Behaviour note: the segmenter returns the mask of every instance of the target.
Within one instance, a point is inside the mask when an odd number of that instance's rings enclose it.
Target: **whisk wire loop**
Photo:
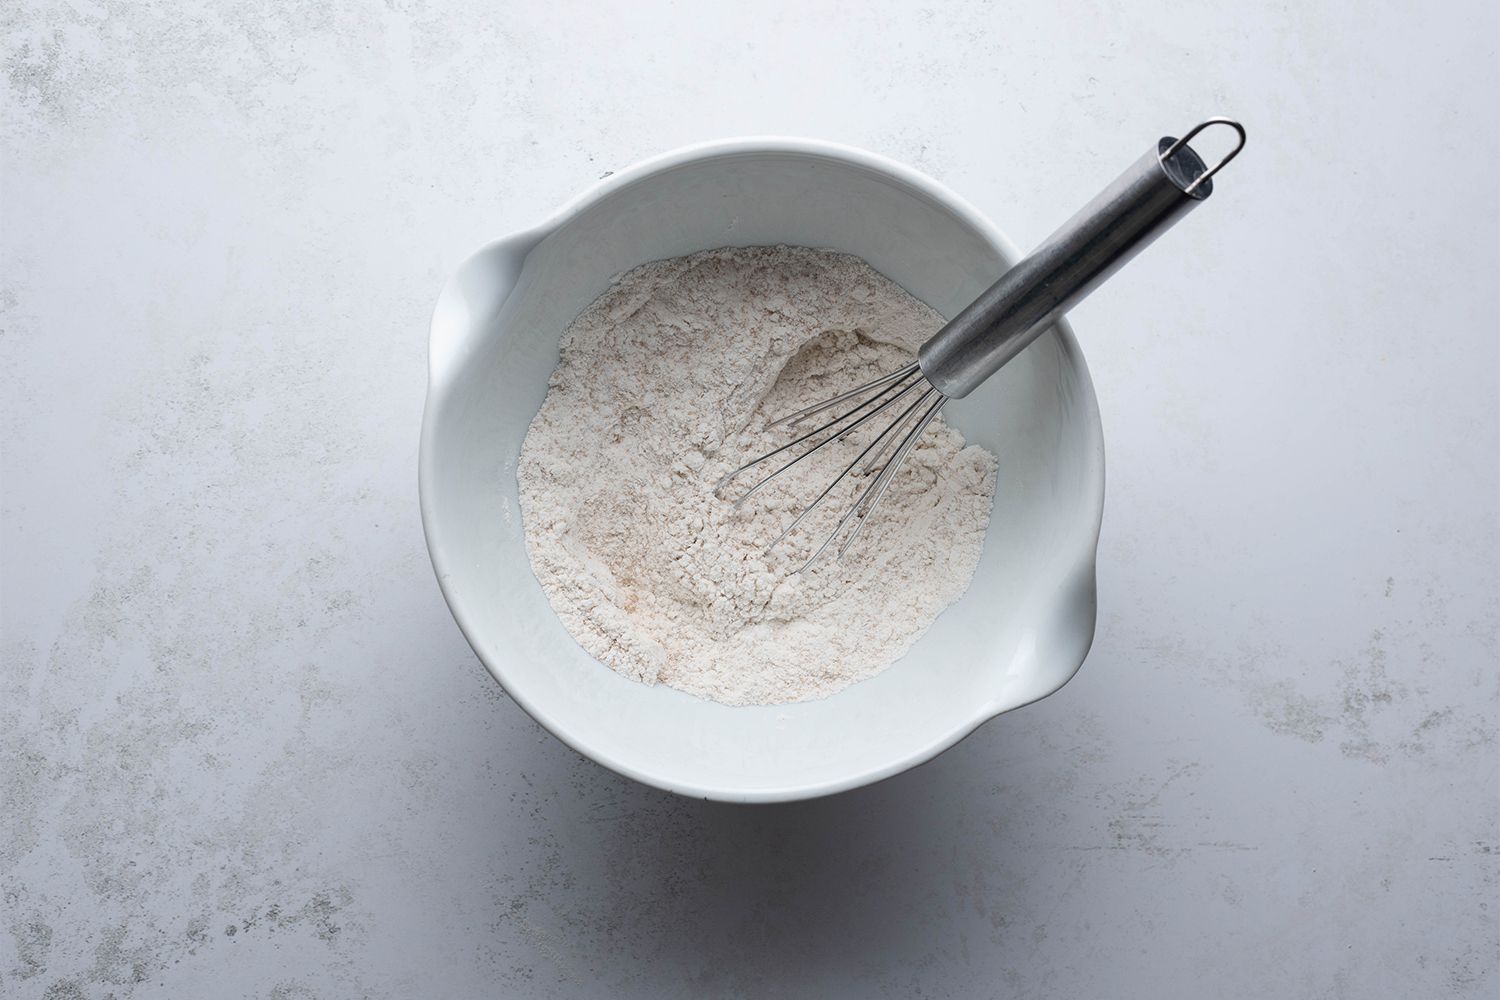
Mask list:
[[[914,444],[930,417],[935,415],[943,400],[931,405],[917,427],[907,433],[897,451],[897,456],[877,478],[871,482],[848,509],[814,553],[796,572],[801,573],[808,569],[829,547],[861,509],[866,506],[866,501],[875,493],[874,502],[884,493],[884,484],[888,483],[898,469],[899,463]],[[919,405],[933,394],[942,395],[933,388],[919,401]],[[840,557],[847,549],[847,544],[839,549]]]
[[[796,573],[806,571],[854,522],[854,529],[837,548],[837,557],[842,560],[886,493],[900,467],[948,398],[925,379],[919,364],[913,363],[771,422],[767,427],[794,426],[807,418],[856,399],[867,398],[815,428],[729,472],[713,489],[716,495],[738,475],[780,456],[790,456],[733,501],[736,509],[798,463],[838,441],[842,441],[880,415],[915,395],[891,421],[887,423],[766,548],[772,550],[792,533],[858,469],[861,476],[874,475],[837,522],[834,528]],[[882,467],[879,463],[888,453],[891,457]],[[797,454],[793,450],[805,445],[809,446]]]
[[[890,439],[891,433],[904,422],[908,415],[916,411],[936,390],[930,388],[916,400],[894,421],[886,426],[875,439],[868,444],[819,495],[812,503],[808,505],[768,547],[767,551],[773,548],[805,520],[866,457],[871,451]]]
[[[927,409],[912,430],[907,433],[893,459],[881,472],[874,485],[874,496],[866,505],[862,499],[853,509],[864,508],[853,530],[838,550],[836,558],[840,561],[853,545],[863,527],[870,519],[889,487],[901,465],[922,435],[928,425],[938,414],[947,400],[939,394],[939,398]]]
[[[715,494],[741,473],[822,434],[838,428],[824,440],[784,464],[752,486],[733,503],[737,510],[749,499],[775,479],[804,459],[846,436],[894,404],[923,383],[919,379],[908,384],[903,381],[896,382],[871,399],[784,445],[737,468],[721,479],[714,489]],[[880,403],[874,409],[845,427],[837,428],[839,424],[875,403]],[[890,398],[879,402],[892,392],[896,394]]]
[[[919,364],[914,363],[818,403],[777,419],[766,425],[768,429],[783,425],[795,425],[807,417],[891,382],[902,380],[919,370]]]

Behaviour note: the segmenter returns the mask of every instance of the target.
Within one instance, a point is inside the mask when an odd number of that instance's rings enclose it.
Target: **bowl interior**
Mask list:
[[[845,251],[863,259],[947,316],[966,304],[1010,263],[1002,240],[974,213],[917,176],[845,153],[785,148],[720,150],[637,172],[586,198],[526,240],[481,251],[445,291],[433,335],[464,345],[432,385],[423,434],[423,503],[429,544],[448,601],[474,648],[510,694],[555,734],[599,762],[651,784],[688,794],[739,801],[788,799],[853,787],[924,761],[994,714],[1049,694],[1071,677],[1087,650],[1094,626],[1093,559],[1102,491],[1102,449],[1092,387],[1069,333],[1050,332],[975,394],[944,409],[968,438],[996,452],[1000,471],[992,523],[973,585],[904,657],[878,676],[821,701],[770,707],[725,707],[666,688],[641,686],[601,665],[575,644],[554,615],[529,566],[517,500],[515,463],[529,423],[542,402],[563,328],[618,274],[644,262],[726,245],[794,244]]]

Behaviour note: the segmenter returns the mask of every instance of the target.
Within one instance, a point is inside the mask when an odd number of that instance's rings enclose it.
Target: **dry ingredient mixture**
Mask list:
[[[762,429],[772,419],[908,363],[920,343],[943,323],[940,316],[857,258],[827,251],[782,246],[720,249],[647,264],[624,275],[575,319],[562,338],[560,362],[524,443],[518,471],[522,514],[532,568],[567,629],[587,651],[615,670],[644,683],[660,683],[731,705],[788,703],[824,696],[876,673],[899,657],[968,586],[980,556],[995,484],[996,459],[938,419],[908,457],[876,513],[842,563],[826,555],[805,572],[795,573],[867,480],[849,482],[772,552],[766,547],[857,453],[857,445],[833,446],[800,464],[735,512],[730,500],[757,479],[748,472],[715,498],[712,487],[732,468],[789,440],[785,428]]]

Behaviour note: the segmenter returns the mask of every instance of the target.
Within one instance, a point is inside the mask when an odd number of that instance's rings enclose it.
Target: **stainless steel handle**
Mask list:
[[[919,366],[928,381],[950,399],[964,397],[1018,354],[1065,313],[1213,192],[1212,177],[1246,144],[1243,126],[1226,118],[1212,118],[1198,125],[1180,139],[1165,137],[1088,204],[921,346],[918,353]],[[1231,127],[1238,135],[1237,145],[1210,170],[1187,143],[1202,130],[1217,123]]]

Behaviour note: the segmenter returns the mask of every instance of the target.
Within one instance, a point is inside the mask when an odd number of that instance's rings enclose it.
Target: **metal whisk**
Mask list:
[[[835,442],[843,440],[889,410],[896,414],[841,472],[771,543],[773,547],[788,536],[857,469],[865,477],[878,470],[798,573],[816,561],[852,523],[853,527],[837,548],[838,559],[847,553],[879,504],[909,453],[947,402],[969,394],[1041,335],[1047,328],[1213,192],[1212,176],[1242,150],[1246,139],[1244,127],[1228,118],[1212,118],[1197,125],[1181,138],[1165,137],[1024,259],[1015,265],[920,347],[914,363],[774,421],[770,426],[795,425],[841,404],[859,401],[836,417],[730,472],[713,488],[716,496],[736,477],[781,455],[788,458],[735,499],[736,509],[793,466]],[[1237,134],[1236,145],[1210,169],[1187,143],[1207,127],[1224,124]]]

